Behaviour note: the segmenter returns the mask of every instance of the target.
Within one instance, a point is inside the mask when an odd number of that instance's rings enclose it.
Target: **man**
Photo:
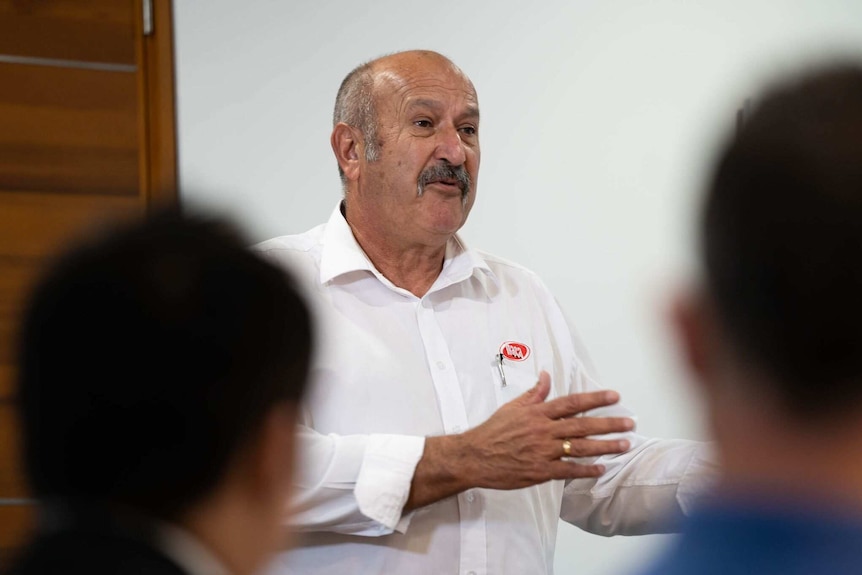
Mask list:
[[[344,185],[344,199],[326,224],[301,235],[276,238],[257,246],[271,258],[298,271],[307,285],[326,342],[312,369],[316,387],[306,406],[301,437],[304,459],[293,523],[306,534],[296,548],[273,567],[277,573],[550,574],[558,521],[560,517],[598,534],[641,533],[668,529],[667,516],[679,515],[708,464],[695,442],[655,442],[630,434],[633,424],[614,392],[600,390],[587,372],[555,299],[532,272],[499,258],[467,248],[456,234],[474,204],[480,157],[478,101],[472,83],[452,62],[434,52],[412,51],[391,55],[360,66],[346,77],[337,96],[331,141]]]
[[[784,575],[855,573],[862,571],[862,341],[862,67],[836,66],[785,82],[772,89],[722,153],[708,191],[702,225],[704,274],[701,290],[681,299],[675,315],[686,357],[704,393],[725,472],[715,496],[706,507],[693,514],[676,546],[647,573],[660,575],[780,573]]]
[[[311,348],[309,311],[284,273],[245,248],[244,240],[220,222],[165,214],[90,240],[60,259],[36,289],[22,326],[19,388],[25,467],[33,493],[42,505],[36,540],[26,549],[11,572],[20,575],[83,573],[95,574],[238,575],[255,573],[285,541],[283,514],[290,489],[297,404],[304,390]]]

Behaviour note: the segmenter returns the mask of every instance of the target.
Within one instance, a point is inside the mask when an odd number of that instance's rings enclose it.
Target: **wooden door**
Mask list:
[[[117,218],[140,217],[159,204],[176,202],[176,177],[172,40],[170,0],[0,0],[0,567],[33,526],[35,508],[25,486],[21,470],[14,410],[15,380],[14,353],[16,326],[29,286],[42,267],[70,236],[93,224]]]

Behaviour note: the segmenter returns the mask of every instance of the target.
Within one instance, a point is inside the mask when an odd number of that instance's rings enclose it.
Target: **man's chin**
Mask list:
[[[470,210],[471,205],[458,198],[447,198],[447,200],[439,205],[437,209],[432,212],[432,228],[442,234],[454,235],[465,223]]]

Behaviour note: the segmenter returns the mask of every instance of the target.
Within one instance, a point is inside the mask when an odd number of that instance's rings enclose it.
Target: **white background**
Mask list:
[[[706,438],[700,408],[674,353],[664,314],[674,286],[694,273],[694,221],[702,182],[719,140],[733,130],[735,111],[767,78],[837,53],[862,57],[862,0],[555,0],[527,2],[504,0],[378,0],[374,2],[275,0],[175,0],[180,176],[183,200],[225,210],[240,221],[253,241],[305,230],[325,220],[341,195],[336,166],[329,145],[332,102],[341,79],[355,64],[392,51],[414,48],[434,49],[453,59],[473,80],[480,98],[482,158],[477,201],[463,234],[468,243],[531,267],[545,279],[586,341],[605,385],[621,391],[625,403],[639,413],[639,431],[653,436]],[[623,573],[645,561],[672,536],[599,538],[562,524],[557,544],[557,574],[600,575]]]

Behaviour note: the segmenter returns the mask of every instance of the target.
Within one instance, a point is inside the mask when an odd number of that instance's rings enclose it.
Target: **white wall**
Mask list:
[[[483,161],[476,205],[463,233],[470,244],[504,255],[539,271],[582,332],[606,385],[621,391],[625,403],[639,412],[640,431],[654,436],[705,437],[699,409],[674,356],[662,313],[672,286],[692,271],[692,219],[704,173],[719,138],[733,127],[735,110],[762,80],[804,61],[838,53],[862,56],[862,3],[858,0],[721,0],[684,2],[677,0],[550,0],[527,3],[504,0],[377,1],[365,4],[343,0],[176,0],[175,13],[178,84],[180,174],[183,199],[225,209],[243,222],[254,240],[302,231],[326,219],[341,194],[329,142],[332,102],[341,78],[356,64],[384,53],[411,48],[435,49],[452,58],[474,81],[481,103]],[[607,575],[643,562],[668,536],[602,539],[563,525],[558,539],[557,574]]]

